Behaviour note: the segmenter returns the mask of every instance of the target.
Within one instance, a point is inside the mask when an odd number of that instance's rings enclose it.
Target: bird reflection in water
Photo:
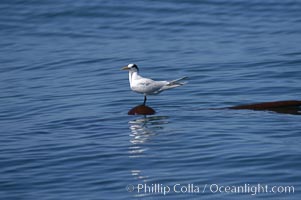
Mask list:
[[[148,150],[147,144],[151,142],[152,138],[154,138],[158,133],[158,131],[164,129],[164,125],[169,123],[168,118],[167,116],[156,116],[148,117],[144,116],[144,117],[129,121],[130,129],[130,136],[129,157],[131,158],[138,159],[134,161],[141,164],[140,159],[144,160],[147,155],[145,152]],[[131,172],[132,176],[139,180],[145,180],[149,177],[144,175],[143,175],[141,170],[139,169],[132,169]]]
[[[159,130],[163,129],[164,127],[163,125],[168,123],[168,117],[166,116],[156,116],[148,117],[144,116],[144,117],[129,121],[131,133],[130,134],[130,140],[131,144],[132,144],[130,153],[134,155],[131,156],[135,156],[135,154],[143,152],[140,148],[143,148],[139,145],[145,143],[151,139],[152,137],[156,135],[156,131]],[[137,149],[139,149],[141,150],[137,150]]]

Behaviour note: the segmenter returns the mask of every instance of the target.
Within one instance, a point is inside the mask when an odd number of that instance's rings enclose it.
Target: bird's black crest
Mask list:
[[[137,65],[136,64],[132,64],[134,65],[130,68],[135,68],[138,72],[139,70],[139,69]]]

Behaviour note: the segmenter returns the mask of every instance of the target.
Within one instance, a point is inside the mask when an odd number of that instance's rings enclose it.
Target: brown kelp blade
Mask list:
[[[283,101],[267,102],[251,104],[229,107],[229,109],[240,109],[259,110],[272,111],[280,113],[289,114],[295,114],[300,115],[301,113],[301,101],[294,100],[291,100],[287,101]]]
[[[151,115],[155,114],[155,110],[150,107],[143,105],[139,105],[135,107],[128,111],[128,115]]]

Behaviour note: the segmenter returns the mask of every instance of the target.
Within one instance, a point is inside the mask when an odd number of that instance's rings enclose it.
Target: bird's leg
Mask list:
[[[143,105],[145,106],[147,98],[145,97],[147,96],[144,96],[144,100]]]

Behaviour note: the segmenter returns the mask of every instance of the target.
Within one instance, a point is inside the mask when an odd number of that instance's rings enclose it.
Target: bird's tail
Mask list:
[[[170,86],[180,86],[186,84],[186,82],[181,82],[179,81],[184,80],[188,78],[188,76],[187,78],[186,76],[175,80],[170,81],[167,85]]]
[[[162,91],[170,89],[181,86],[182,85],[186,84],[186,82],[179,82],[182,80],[187,79],[187,77],[183,77],[181,78],[167,82],[167,84],[161,88],[159,92],[163,92]]]

